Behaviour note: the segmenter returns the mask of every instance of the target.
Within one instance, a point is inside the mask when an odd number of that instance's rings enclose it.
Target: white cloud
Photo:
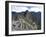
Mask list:
[[[25,11],[29,9],[25,7],[15,7],[11,9],[13,10],[11,11],[20,12]]]
[[[41,11],[41,8],[34,7],[30,9],[29,10],[29,11],[33,11],[36,12]]]
[[[31,12],[32,11],[36,12],[41,11],[42,11],[41,8],[37,7],[33,7],[29,9],[26,7],[12,7],[12,11],[19,12],[26,11],[27,10]]]

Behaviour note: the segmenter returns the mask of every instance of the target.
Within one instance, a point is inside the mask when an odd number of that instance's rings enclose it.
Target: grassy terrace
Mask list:
[[[29,28],[34,29],[32,20],[29,21],[26,17],[22,16],[19,17],[19,18],[24,20],[21,20],[26,22],[20,22],[23,24],[22,27],[24,29],[31,29]],[[37,27],[36,28],[37,30]]]

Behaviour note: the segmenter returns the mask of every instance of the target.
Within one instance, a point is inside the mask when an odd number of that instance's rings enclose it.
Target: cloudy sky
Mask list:
[[[21,6],[13,6],[11,7],[12,9],[11,10],[15,12],[20,12],[28,10],[29,12],[34,11],[35,12],[42,11],[40,7],[36,7],[28,6],[30,7],[26,6],[25,7],[23,6],[19,7]]]

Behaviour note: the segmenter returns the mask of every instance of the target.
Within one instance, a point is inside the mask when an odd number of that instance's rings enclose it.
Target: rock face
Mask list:
[[[19,13],[15,12],[12,12],[12,29],[13,31],[18,30],[36,30],[41,29],[41,12],[36,12],[38,13],[34,12],[29,12],[27,9],[27,11]]]
[[[27,20],[29,20],[29,21],[33,19],[32,15],[29,11],[26,15]]]

